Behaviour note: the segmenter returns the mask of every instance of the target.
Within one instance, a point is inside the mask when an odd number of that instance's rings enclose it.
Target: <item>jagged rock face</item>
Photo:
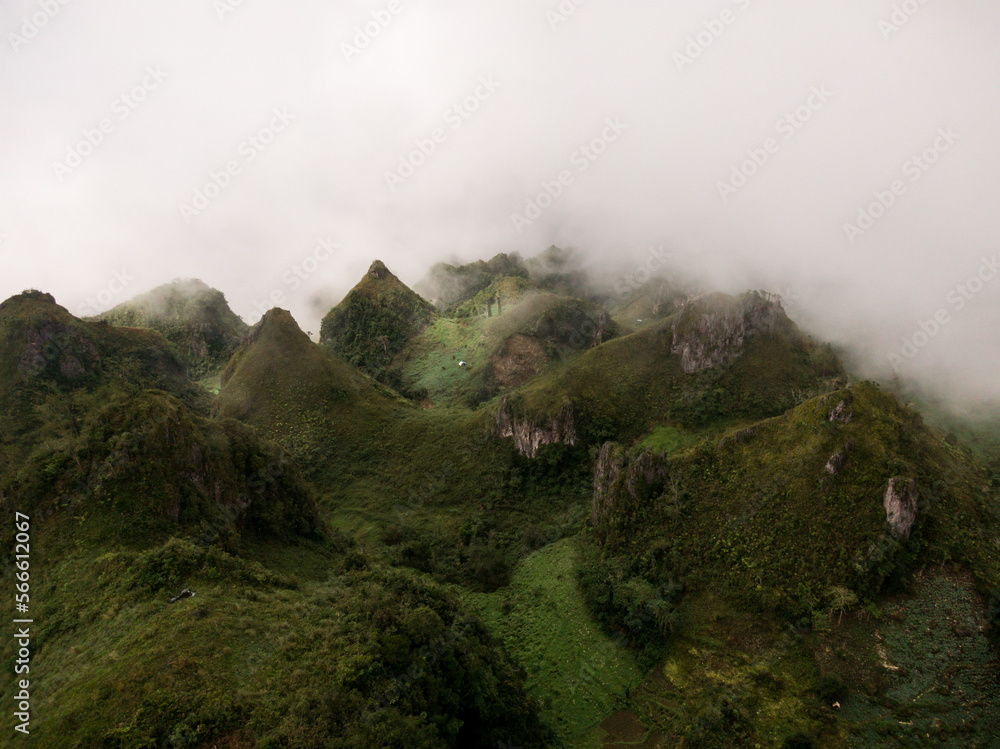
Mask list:
[[[515,417],[506,398],[504,398],[496,417],[497,434],[501,437],[512,437],[519,452],[526,457],[535,458],[541,445],[550,444],[564,444],[575,445],[577,440],[575,429],[572,404],[568,402],[563,405],[557,416],[548,418],[547,424],[544,419]]]
[[[895,477],[890,479],[885,493],[883,502],[886,513],[886,519],[894,536],[898,538],[907,538],[917,515],[918,499],[918,488],[915,480]]]
[[[666,463],[664,457],[647,449],[632,457],[628,456],[622,446],[616,443],[608,442],[602,446],[595,465],[594,492],[592,511],[592,520],[598,541],[603,542],[609,522],[627,519],[639,505],[666,476]]]
[[[741,354],[746,343],[755,335],[773,333],[779,323],[786,319],[779,302],[756,293],[749,293],[735,299],[715,297],[697,299],[684,304],[673,325],[673,342],[672,353],[681,357],[681,365],[686,373],[691,374],[729,363]]]
[[[835,406],[830,412],[828,418],[829,421],[839,421],[843,423],[849,423],[853,416],[853,411],[849,409],[853,401],[853,394],[849,394]]]

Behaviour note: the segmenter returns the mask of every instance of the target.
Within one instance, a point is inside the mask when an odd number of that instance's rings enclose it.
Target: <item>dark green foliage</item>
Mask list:
[[[845,700],[848,694],[847,687],[841,678],[835,674],[829,674],[822,677],[819,681],[816,687],[817,695],[824,704],[828,705]]]
[[[997,577],[997,549],[981,542],[979,532],[969,532],[969,519],[979,528],[998,528],[996,511],[983,492],[982,471],[922,425],[916,415],[868,383],[807,402],[788,413],[667,457],[667,489],[660,498],[640,504],[633,522],[610,536],[605,552],[625,561],[653,555],[678,562],[666,566],[662,582],[679,573],[685,582],[726,586],[729,593],[762,610],[780,611],[794,621],[828,608],[830,591],[840,585],[863,599],[874,600],[888,584],[899,584],[918,563],[960,557],[967,560],[987,589]],[[914,477],[921,493],[917,521],[905,540],[888,531],[882,499],[891,476]],[[824,466],[848,441],[854,445],[844,470],[832,476]],[[829,419],[839,403],[847,403],[852,416],[847,422]]]
[[[946,439],[872,384],[830,391],[843,373],[833,350],[812,341],[781,316],[724,363],[693,374],[682,369],[673,339],[706,314],[746,303],[721,297],[625,336],[595,303],[546,293],[506,298],[540,286],[577,297],[587,292],[573,255],[552,249],[529,263],[505,256],[451,274],[467,311],[503,296],[503,315],[461,320],[441,318],[378,263],[325,322],[324,347],[312,343],[286,311],[272,310],[244,337],[225,369],[213,416],[163,334],[77,320],[36,291],[0,305],[0,500],[32,517],[33,584],[40,745],[92,747],[453,747],[544,746],[554,743],[539,714],[564,737],[591,742],[599,723],[618,707],[636,711],[644,730],[690,746],[842,746],[859,709],[879,713],[857,735],[903,736],[906,719],[944,735],[953,729],[933,723],[933,706],[911,704],[929,683],[956,690],[955,712],[990,720],[989,661],[979,616],[998,631],[1000,581],[996,486],[958,439]],[[483,400],[502,390],[521,427],[571,413],[577,444],[543,444],[531,460],[498,435],[495,409],[461,407],[478,389]],[[969,569],[987,604],[927,604],[919,570],[945,562]],[[917,482],[918,519],[905,538],[891,532],[881,500],[890,477]],[[605,517],[593,513],[595,456],[606,440],[627,470],[606,482],[617,499]],[[919,622],[899,631],[893,610],[879,611],[889,593],[913,597]],[[942,607],[961,613],[941,638],[933,628]],[[888,677],[880,660],[905,658],[909,648],[920,656]],[[418,408],[367,375],[379,377],[413,401],[434,400],[438,408]],[[975,665],[949,672],[952,648]],[[531,377],[507,381],[520,356]],[[6,561],[13,548],[9,524],[0,534]],[[831,639],[842,631],[856,637],[845,647]],[[824,467],[850,446],[834,472]],[[200,334],[181,325],[178,340]],[[169,603],[185,587],[196,594]]]
[[[588,606],[606,631],[632,646],[644,649],[650,664],[654,663],[664,644],[679,624],[676,606],[683,588],[670,579],[660,560],[655,560],[651,566],[644,560],[628,560],[604,555],[591,544],[583,548],[578,566],[578,579]]]
[[[324,317],[321,328],[321,341],[349,363],[377,379],[384,379],[386,368],[409,340],[427,325],[433,312],[432,306],[405,286],[377,260],[363,280],[348,293],[347,297]]]
[[[138,395],[109,395],[99,391],[74,434],[50,438],[38,446],[18,473],[0,481],[0,487],[17,497],[16,509],[32,515],[58,512],[75,519],[77,533],[140,544],[182,532],[208,543],[232,545],[244,534],[288,538],[319,535],[320,523],[312,493],[302,482],[298,469],[276,446],[264,446],[250,429],[230,419],[215,423],[194,415],[173,397],[152,391]]]
[[[817,745],[815,737],[811,733],[799,732],[786,738],[782,744],[782,749],[814,749]]]

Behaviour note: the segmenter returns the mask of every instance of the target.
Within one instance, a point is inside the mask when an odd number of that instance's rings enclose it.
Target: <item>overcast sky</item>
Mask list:
[[[224,291],[236,312],[253,323],[274,293],[307,330],[354,284],[376,256],[412,285],[435,260],[487,258],[500,250],[534,254],[552,243],[585,249],[611,280],[630,277],[662,246],[676,264],[723,291],[762,286],[785,295],[790,315],[813,333],[853,346],[873,373],[896,368],[957,396],[1000,398],[1000,271],[990,269],[1000,249],[1000,6],[986,0],[842,0],[822,4],[787,0],[583,0],[405,0],[331,3],[212,0],[130,3],[95,0],[7,0],[0,8],[0,299],[30,287],[44,289],[77,315],[106,308],[176,277],[197,277]]]

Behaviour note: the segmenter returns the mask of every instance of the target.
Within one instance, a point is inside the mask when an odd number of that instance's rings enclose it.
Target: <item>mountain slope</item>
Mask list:
[[[229,307],[223,294],[196,279],[186,279],[163,285],[119,305],[90,319],[106,321],[112,325],[156,330],[177,347],[180,357],[196,377],[218,372],[232,354],[248,327]]]
[[[729,670],[742,668],[715,640],[741,628],[776,643],[775,624],[793,623],[800,637],[814,630],[783,662],[766,665],[773,682],[747,680],[730,700],[730,721],[720,721],[710,746],[727,746],[738,736],[779,729],[770,716],[749,708],[769,690],[786,692],[782,680],[794,679],[799,685],[783,697],[800,703],[800,720],[783,723],[790,735],[796,727],[826,738],[822,745],[837,746],[838,725],[802,695],[813,679],[827,678],[833,698],[859,707],[839,729],[866,734],[874,728],[872,713],[879,706],[883,720],[902,722],[912,717],[926,732],[941,715],[964,712],[963,701],[985,701],[980,718],[1000,709],[1000,690],[988,686],[990,678],[956,685],[956,699],[943,698],[917,712],[894,694],[921,690],[924,671],[886,681],[885,651],[871,646],[878,628],[900,638],[905,623],[912,649],[936,651],[931,645],[946,635],[913,628],[904,611],[954,605],[964,634],[946,640],[995,676],[995,664],[972,650],[985,648],[990,615],[994,634],[999,620],[983,604],[1000,589],[1000,509],[983,470],[969,454],[946,443],[941,434],[924,426],[919,416],[868,383],[808,401],[785,414],[664,457],[647,450],[605,444],[596,464],[593,521],[595,547],[580,573],[590,603],[605,625],[649,646],[674,636],[691,643],[684,631],[694,625]],[[830,625],[860,605],[872,611],[891,600],[901,619],[881,624],[855,611],[844,630]],[[685,725],[646,713],[645,718],[664,729],[686,736]],[[969,725],[970,746],[990,732],[991,720],[980,720],[974,729]],[[684,658],[686,673],[674,683],[693,678],[702,667]],[[946,591],[941,586],[964,575],[969,569],[972,579]],[[663,685],[649,684],[647,699],[662,700]],[[830,658],[831,647],[845,648],[845,637],[852,640],[849,651]],[[934,673],[950,684],[946,661]],[[734,611],[752,620],[733,627]],[[956,659],[953,674],[967,666]],[[676,659],[684,650],[669,648]]]
[[[546,433],[552,429],[594,446],[610,439],[630,443],[665,422],[685,429],[698,430],[743,419],[757,419],[779,413],[810,396],[828,390],[831,381],[842,374],[841,364],[827,347],[819,345],[800,332],[776,303],[753,291],[738,298],[715,295],[687,303],[677,314],[632,334],[602,344],[555,371],[538,378],[506,397],[496,411],[497,424],[506,436],[520,435],[518,441],[551,442]]]
[[[434,312],[433,306],[407,287],[377,259],[362,279],[341,302],[328,312],[321,324],[321,342],[345,360],[376,378],[383,378],[386,367],[407,342],[427,325]]]
[[[143,388],[156,388],[170,393],[201,414],[208,411],[208,396],[190,380],[168,341],[155,331],[116,327],[77,319],[56,303],[52,295],[31,290],[0,303],[0,415],[4,428],[0,434],[0,452],[9,456],[22,455],[38,438],[37,432],[49,422],[76,421],[87,405],[74,403],[74,399],[97,399],[96,394],[127,393]]]
[[[21,425],[11,462],[0,465],[0,502],[30,520],[30,572],[32,737],[46,747],[348,746],[493,747],[501,742],[537,748],[546,742],[536,707],[523,691],[523,673],[452,592],[409,571],[390,569],[361,552],[319,518],[314,493],[290,455],[236,420],[205,418],[155,384],[201,395],[160,334],[77,321],[45,294],[34,293],[8,300],[0,311],[0,371],[4,376],[4,436],[12,419]],[[308,393],[322,400],[338,382],[334,400],[394,402],[363,376],[305,338],[286,312],[273,311],[254,332],[259,349],[238,354],[229,375],[230,399],[249,419],[281,416],[236,398],[241,378],[270,391],[288,384],[273,361],[255,367],[254,354],[301,357],[320,388]],[[14,524],[0,530],[4,571],[13,569]],[[16,643],[7,637],[1,657],[13,661]],[[0,684],[1,697],[13,701],[13,679]],[[38,404],[17,396],[46,393]]]
[[[481,314],[457,318],[437,317],[408,343],[390,365],[389,378],[399,391],[416,400],[427,400],[436,405],[465,405],[474,407],[500,393],[523,384],[559,363],[618,335],[618,327],[598,305],[588,301],[558,296],[550,293],[529,293],[515,298],[504,297],[491,316]]]

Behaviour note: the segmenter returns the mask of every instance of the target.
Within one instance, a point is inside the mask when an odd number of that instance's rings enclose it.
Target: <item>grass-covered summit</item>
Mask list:
[[[328,312],[321,324],[321,342],[348,362],[374,377],[383,378],[386,367],[409,340],[426,326],[434,312],[433,306],[405,285],[380,261],[375,260],[362,279],[341,302]]]
[[[112,325],[156,330],[176,346],[180,357],[196,377],[218,372],[232,354],[248,327],[230,308],[223,293],[196,279],[179,279],[151,290],[92,318],[105,321]]]
[[[313,343],[301,329],[288,311],[276,308],[269,311],[248,333],[222,373],[220,392],[215,405],[217,415],[236,418],[250,424],[269,437],[287,442],[302,437],[313,428],[326,428],[333,422],[342,427],[364,426],[368,420],[360,413],[382,413],[399,407],[399,399],[389,390],[348,364],[327,347]]]

